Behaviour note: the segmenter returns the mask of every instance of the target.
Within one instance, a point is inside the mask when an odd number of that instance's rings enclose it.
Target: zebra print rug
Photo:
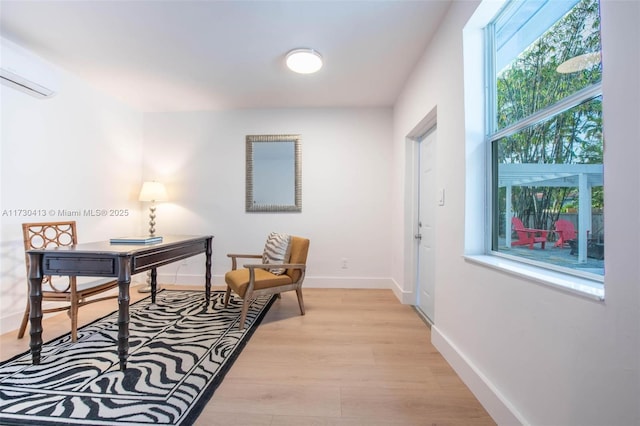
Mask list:
[[[163,291],[157,293],[157,304],[151,304],[149,297],[130,307],[130,346],[126,372],[120,372],[116,347],[117,329],[117,311],[79,330],[78,341],[72,344],[69,334],[43,345],[41,365],[31,365],[31,355],[26,353],[0,364],[0,425],[7,425],[123,425],[188,425],[193,423],[272,304],[275,297],[266,296],[254,300],[247,316],[247,325],[243,331],[237,330],[242,301],[232,297],[227,308],[223,307],[224,292],[212,292],[209,305],[204,302],[204,291]]]

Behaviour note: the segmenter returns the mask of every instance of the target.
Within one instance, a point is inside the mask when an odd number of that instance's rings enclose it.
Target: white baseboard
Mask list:
[[[307,276],[305,279],[304,287],[309,288],[333,288],[356,289],[391,289],[400,302],[404,304],[414,304],[414,297],[412,292],[403,291],[397,283],[392,278],[364,277],[331,277]],[[201,274],[165,274],[159,273],[157,277],[158,283],[162,284],[195,285],[203,285],[205,277]],[[18,328],[22,317],[22,312],[17,312],[12,314],[0,316],[0,333],[4,334]],[[224,287],[224,275],[212,275],[212,286],[217,287]],[[132,279],[131,287],[142,286],[146,278],[144,274],[141,274]]]
[[[304,285],[305,287],[314,288],[335,288],[358,289],[390,289],[392,285],[392,280],[388,278],[360,277],[317,277],[309,276],[305,278]]]
[[[434,325],[431,329],[431,339],[432,343],[452,367],[462,380],[469,388],[479,401],[498,425],[504,426],[519,425],[526,425],[528,424],[523,417],[487,378],[475,366],[448,338]]]
[[[389,278],[361,277],[322,277],[306,276],[304,283],[304,287],[309,288],[343,288],[380,289],[391,289],[393,286],[393,280]],[[186,285],[202,285],[204,281],[203,275],[199,274],[190,275],[186,274],[174,275],[176,274],[158,274],[157,281],[160,283]],[[212,275],[212,286],[224,286],[224,275]]]
[[[18,329],[20,326],[24,312],[20,311],[21,312],[16,312],[9,314],[3,314],[0,320],[0,334],[4,334]],[[29,327],[27,325],[26,335],[28,340]]]
[[[22,319],[24,311],[20,311],[7,314],[3,313],[0,317],[0,334],[8,333],[19,329]],[[42,306],[43,309],[52,308],[62,305],[60,302],[44,302]],[[140,280],[136,279],[132,279],[131,288],[138,286],[143,285],[144,281]],[[44,314],[43,319],[45,319],[51,316],[59,314],[59,312]],[[117,294],[118,290],[113,288],[104,294]],[[28,324],[24,337],[28,339],[29,330],[29,326]],[[95,297],[103,297],[101,296],[92,296]],[[26,293],[25,295],[25,301],[26,299]],[[115,309],[117,309],[117,303]]]
[[[166,274],[158,273],[157,277],[157,281],[160,285],[164,284],[173,285],[204,285],[204,274]],[[224,284],[224,276],[218,276],[212,275],[212,286],[220,286]]]
[[[415,294],[411,291],[407,291],[402,289],[400,285],[394,280],[392,278],[391,283],[391,288],[395,295],[402,304],[415,305],[416,299]]]

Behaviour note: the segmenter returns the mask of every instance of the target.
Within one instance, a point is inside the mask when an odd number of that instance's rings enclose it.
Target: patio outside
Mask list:
[[[561,267],[572,269],[576,271],[581,272],[604,276],[604,259],[599,259],[591,257],[587,257],[585,262],[579,262],[577,251],[568,246],[564,247],[555,247],[552,241],[547,242],[544,249],[540,249],[540,244],[536,244],[533,251],[526,246],[520,246],[506,247],[504,239],[500,239],[500,253],[520,257],[538,262],[542,262]]]

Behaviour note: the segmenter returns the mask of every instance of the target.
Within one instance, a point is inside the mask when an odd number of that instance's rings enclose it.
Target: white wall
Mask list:
[[[465,206],[465,201],[476,203],[479,197],[465,198],[466,184],[483,176],[466,176],[465,161],[469,144],[464,125],[475,117],[465,117],[462,31],[479,2],[463,1],[454,3],[405,87],[394,109],[393,163],[394,207],[392,212],[394,261],[392,271],[397,294],[405,300],[413,298],[413,279],[410,268],[412,252],[410,233],[412,205],[411,172],[406,137],[424,116],[437,107],[439,180],[447,192],[446,205],[438,209],[437,222],[436,318],[432,333],[435,344],[500,424],[573,425],[623,425],[640,424],[639,338],[640,334],[640,244],[635,236],[640,225],[640,172],[638,167],[640,123],[640,36],[637,23],[640,18],[640,3],[604,0],[602,4],[603,76],[603,100],[605,135],[606,229],[606,301],[601,303],[465,261],[465,208],[483,215],[483,205]],[[480,107],[471,113],[483,114]],[[482,67],[470,71],[480,74]]]
[[[2,210],[45,209],[47,217],[27,219],[10,215],[2,217],[2,333],[17,328],[26,298],[26,284],[20,224],[28,220],[77,219],[81,241],[102,240],[113,236],[144,232],[147,228],[147,206],[136,201],[141,180],[156,179],[167,184],[170,201],[157,206],[156,233],[209,234],[215,235],[213,267],[214,284],[222,284],[224,272],[230,267],[226,252],[261,252],[268,232],[275,230],[309,237],[311,241],[306,285],[325,287],[390,287],[390,205],[389,158],[393,111],[389,108],[359,109],[276,109],[215,112],[156,113],[143,114],[132,110],[96,92],[71,75],[57,68],[62,84],[59,93],[51,99],[39,100],[2,85]],[[302,213],[245,213],[245,135],[250,134],[278,134],[294,133],[302,135]],[[159,270],[160,283],[201,283],[203,278],[203,260],[201,255],[182,264],[170,265]],[[129,209],[130,217],[86,217],[84,209]],[[60,210],[81,211],[78,218]],[[342,268],[344,258],[348,268]]]
[[[52,66],[51,70],[59,77],[60,85],[59,93],[51,99],[38,99],[0,84],[1,163],[0,186],[0,243],[2,251],[0,269],[0,333],[18,328],[26,302],[27,286],[21,228],[21,223],[75,219],[78,223],[79,241],[84,242],[101,240],[120,234],[138,232],[141,226],[140,207],[137,197],[141,180],[142,114],[134,111],[97,92],[72,75]],[[128,211],[129,216],[90,216],[85,214],[84,210],[109,210],[114,209]],[[23,209],[36,210],[46,215],[26,216]],[[62,210],[75,211],[80,209],[80,216],[71,216]]]
[[[432,339],[500,424],[516,423],[578,425],[601,424],[613,425],[640,424],[639,336],[640,332],[640,243],[634,235],[640,227],[640,146],[639,32],[640,4],[605,0],[602,6],[603,23],[606,214],[606,301],[601,303],[568,294],[465,261],[466,156],[462,30],[479,2],[455,1],[392,109],[311,109],[139,114],[101,95],[63,71],[61,92],[51,100],[37,100],[1,86],[1,210],[35,209],[58,210],[130,208],[132,219],[77,217],[82,241],[95,240],[141,231],[146,225],[136,198],[142,178],[166,182],[171,200],[158,206],[158,233],[210,233],[214,235],[214,276],[218,284],[229,265],[227,252],[261,251],[267,233],[276,230],[311,237],[308,284],[327,287],[392,287],[403,302],[413,301],[412,228],[413,201],[411,147],[405,138],[423,118],[437,109],[438,139],[438,182],[446,191],[446,205],[437,209],[436,321]],[[244,138],[246,134],[301,133],[303,140],[303,213],[275,214],[244,212]],[[23,217],[1,217],[1,332],[15,328],[25,302],[26,286],[19,224]],[[162,268],[161,282],[202,282],[202,259]],[[348,259],[348,269],[341,268],[343,258]]]
[[[389,287],[390,255],[389,239],[390,203],[389,165],[392,113],[390,108],[375,109],[273,109],[214,112],[150,113],[145,115],[144,176],[166,182],[171,202],[158,205],[157,233],[214,234],[213,263],[214,284],[223,284],[223,274],[231,267],[226,253],[261,253],[268,233],[272,231],[284,232],[308,237],[311,241],[305,286],[340,287]],[[300,134],[302,139],[302,213],[245,213],[245,136],[250,134]],[[201,283],[203,259],[189,259],[188,265],[170,265],[159,271],[161,282]],[[348,269],[342,269],[342,258],[347,258]]]

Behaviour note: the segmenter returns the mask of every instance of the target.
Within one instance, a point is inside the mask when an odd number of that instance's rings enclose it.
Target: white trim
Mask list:
[[[18,311],[7,314],[3,314],[0,318],[0,334],[3,334],[18,330],[22,321],[24,310],[22,308]],[[60,302],[46,301],[42,303],[42,309],[53,308],[63,306],[68,302]],[[28,322],[24,338],[25,344],[28,347],[29,340],[30,324]],[[102,297],[109,295],[118,294],[118,290],[115,288],[105,292],[98,297]],[[59,314],[64,311],[57,312],[45,313],[43,316],[43,320]],[[117,308],[117,301],[115,298],[113,301],[115,311]],[[132,279],[131,286],[132,287],[139,284]],[[69,321],[69,331],[71,326],[70,319]],[[99,296],[94,296],[91,298],[96,298]]]
[[[481,42],[478,27],[485,23],[483,51],[485,55],[484,62],[485,79],[483,83],[485,100],[485,135],[484,141],[486,157],[485,167],[484,209],[479,210],[480,201],[468,202],[465,212],[465,230],[469,238],[465,242],[465,259],[572,293],[602,301],[604,297],[603,283],[566,274],[486,254],[499,249],[492,245],[493,238],[497,238],[500,213],[497,208],[497,202],[494,197],[498,188],[507,187],[504,228],[507,246],[511,246],[511,186],[538,186],[579,187],[580,198],[578,229],[580,233],[578,252],[578,262],[585,263],[587,258],[587,237],[591,230],[591,186],[603,186],[603,164],[594,165],[570,164],[498,164],[497,158],[493,155],[500,140],[513,135],[529,127],[534,126],[584,103],[602,96],[602,82],[597,82],[578,91],[501,129],[496,129],[497,101],[496,82],[498,78],[496,67],[495,22],[502,19],[508,9],[503,9],[491,18],[484,14],[472,19],[475,25],[465,27],[465,43],[473,43],[477,48]],[[465,110],[470,99],[477,101],[480,84],[473,80],[472,68],[466,63],[467,55],[465,51]],[[467,154],[467,202],[469,198],[470,188],[479,192],[479,186],[471,187],[472,178],[479,177],[475,164],[471,163]],[[485,212],[484,228],[470,226],[473,215],[480,211]],[[480,137],[468,138],[467,151],[481,145]],[[469,61],[477,65],[479,56],[469,54]],[[491,8],[492,1],[484,0],[481,4]],[[483,239],[484,250],[479,250],[479,238]],[[548,263],[552,267],[551,263],[540,259],[539,263]],[[475,93],[475,98],[467,95]]]
[[[333,288],[356,289],[393,289],[395,285],[391,278],[369,277],[330,277],[306,276],[303,288]],[[157,280],[160,285],[164,284],[179,285],[204,285],[204,274],[162,274],[158,273]],[[212,275],[212,286],[224,286],[224,275]]]
[[[416,296],[414,291],[404,290],[401,285],[399,285],[394,279],[392,282],[391,289],[396,297],[402,304],[411,305],[413,306],[415,304]]]
[[[393,285],[393,280],[390,278],[366,277],[320,277],[306,276],[304,283],[304,287],[311,288],[334,288],[357,289],[391,289]]]
[[[18,312],[14,312],[0,317],[0,334],[4,334],[18,330],[22,321],[24,310],[22,309]],[[22,339],[25,343],[25,350],[28,350],[30,327],[30,323],[28,322],[24,337]],[[45,302],[42,306],[43,309],[61,306],[61,302]],[[44,320],[60,313],[61,312],[55,312],[43,314],[43,320]],[[69,319],[69,329],[70,331],[71,324]]]
[[[603,283],[597,281],[553,271],[546,269],[496,256],[484,255],[465,255],[464,258],[469,261],[479,265],[488,267],[523,278],[564,291],[568,293],[600,301],[604,301],[605,293]]]
[[[502,393],[491,382],[470,359],[467,358],[453,342],[449,340],[443,332],[434,324],[431,328],[431,342],[450,365],[461,379],[483,406],[496,423],[500,425],[525,425],[529,423],[524,418]]]
[[[533,113],[517,122],[506,127],[488,136],[489,142],[494,142],[498,140],[515,134],[528,127],[544,122],[557,115],[596,98],[602,95],[602,86],[601,82],[597,82],[578,91],[543,109]],[[496,78],[494,74],[492,85]]]
[[[432,132],[437,130],[437,104],[423,117],[405,137],[406,151],[407,179],[405,183],[405,206],[410,206],[410,211],[410,219],[405,214],[405,241],[406,253],[410,253],[410,257],[405,260],[405,276],[410,282],[412,291],[405,291],[399,286],[393,290],[402,304],[409,304],[415,306],[417,302],[418,290],[419,244],[415,238],[418,231],[420,186],[419,188],[420,172],[419,168],[420,150],[420,142]]]

